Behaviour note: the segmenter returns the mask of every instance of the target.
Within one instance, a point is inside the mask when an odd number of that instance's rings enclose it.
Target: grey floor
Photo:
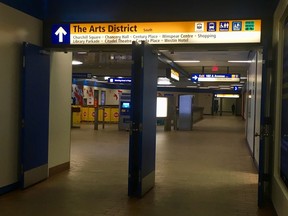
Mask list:
[[[70,216],[96,216],[101,215],[114,216],[160,216],[164,215],[171,216],[268,216],[275,215],[270,208],[257,209],[257,173],[247,147],[244,134],[244,122],[241,118],[232,116],[214,117],[205,116],[205,119],[195,124],[193,130],[188,132],[178,131],[164,132],[162,127],[157,128],[156,184],[154,189],[141,199],[129,198],[127,194],[128,166],[128,141],[129,133],[125,131],[118,131],[116,125],[109,125],[103,130],[94,131],[92,126],[88,124],[82,124],[80,129],[72,129],[71,166],[70,170],[56,175],[41,183],[30,188],[9,193],[0,197],[0,216],[7,216],[37,216],[53,215]]]

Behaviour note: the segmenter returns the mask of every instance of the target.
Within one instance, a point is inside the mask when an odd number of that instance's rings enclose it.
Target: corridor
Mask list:
[[[267,208],[259,210],[257,206],[257,173],[245,141],[244,128],[245,123],[240,117],[230,116],[204,116],[204,120],[195,124],[192,131],[178,131],[164,132],[162,127],[157,127],[156,176],[156,184],[154,189],[141,199],[127,197],[129,133],[125,131],[118,131],[117,125],[106,125],[105,129],[93,130],[93,125],[87,124],[82,124],[80,129],[71,129],[71,169],[56,175],[41,183],[25,190],[20,190],[9,193],[0,197],[0,208],[1,216],[52,216],[155,216],[262,216],[275,216],[271,209]]]

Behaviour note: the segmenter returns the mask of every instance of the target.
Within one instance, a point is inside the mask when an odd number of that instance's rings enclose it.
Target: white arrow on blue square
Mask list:
[[[52,44],[70,44],[70,24],[55,24],[53,25],[52,26],[52,33],[51,31]]]
[[[192,81],[197,82],[195,81],[199,81],[198,80],[199,75],[193,74],[192,77]]]

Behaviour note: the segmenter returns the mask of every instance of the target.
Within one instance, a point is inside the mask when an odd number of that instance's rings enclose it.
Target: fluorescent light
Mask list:
[[[239,94],[215,94],[215,97],[220,98],[239,98],[240,97]]]
[[[164,85],[159,85],[161,86],[157,86],[163,88],[163,87],[167,88],[167,87],[171,88],[172,87],[177,87],[173,85],[166,85],[168,86]]]
[[[72,60],[72,65],[79,65],[83,64],[83,62],[75,60]]]
[[[157,83],[159,85],[170,85],[171,83],[169,79],[165,77],[159,77]]]
[[[253,61],[251,60],[230,60],[227,62],[232,63],[250,63]]]
[[[178,63],[198,63],[201,61],[197,60],[176,60],[173,62]]]

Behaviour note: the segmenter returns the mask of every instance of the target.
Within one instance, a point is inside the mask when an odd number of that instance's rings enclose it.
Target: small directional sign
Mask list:
[[[109,78],[108,81],[110,83],[131,83],[131,78]]]
[[[70,44],[70,24],[56,24],[52,26],[52,43],[55,44]]]
[[[193,82],[197,82],[198,80],[199,75],[197,74],[193,74],[192,76],[192,80]]]
[[[194,82],[239,82],[240,80],[240,75],[238,74],[192,74],[191,79]]]

